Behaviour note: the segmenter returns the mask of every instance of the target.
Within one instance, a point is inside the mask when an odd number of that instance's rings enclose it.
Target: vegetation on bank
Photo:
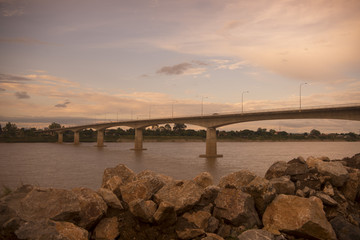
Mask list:
[[[268,130],[264,128],[259,128],[255,131],[247,129],[238,131],[233,131],[217,130],[217,136],[219,141],[360,141],[360,135],[352,132],[346,133],[334,133],[326,134],[314,129],[307,133],[289,133],[285,131],[277,131],[273,129]],[[186,125],[181,123],[177,123],[172,126],[169,124],[152,126],[144,130],[143,134],[145,140],[150,141],[204,141],[206,138],[206,130],[202,129],[201,130],[187,129]],[[61,128],[60,124],[53,122],[46,129],[26,128],[19,128],[13,123],[8,122],[4,127],[0,127],[0,142],[57,142],[57,134],[43,131],[44,130]],[[132,128],[126,129],[119,128],[115,129],[106,129],[105,136],[105,141],[109,142],[124,141],[133,141],[136,130]],[[97,132],[92,129],[80,130],[80,138],[81,142],[95,142],[97,138]],[[63,142],[72,142],[74,133],[71,131],[64,131],[63,138]]]

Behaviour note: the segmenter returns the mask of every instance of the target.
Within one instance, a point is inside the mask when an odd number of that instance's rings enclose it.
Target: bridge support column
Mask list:
[[[63,132],[57,132],[58,136],[58,143],[63,143]]]
[[[216,128],[207,128],[206,139],[206,154],[204,155],[200,155],[200,157],[209,158],[223,157],[223,155],[221,155],[217,154],[217,143],[216,132]]]
[[[105,130],[103,129],[98,129],[97,132],[97,147],[104,147],[104,134]]]
[[[145,150],[147,149],[143,148],[143,129],[141,128],[136,128],[135,131],[135,144],[133,149],[130,150],[134,150],[137,151],[140,150]]]
[[[80,142],[79,131],[74,131],[74,144],[79,144]]]

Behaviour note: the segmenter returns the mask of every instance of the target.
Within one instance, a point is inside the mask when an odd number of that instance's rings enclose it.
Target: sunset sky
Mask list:
[[[202,102],[204,114],[240,112],[244,95],[244,111],[284,108],[298,108],[300,85],[306,82],[302,87],[302,107],[360,103],[360,0],[255,0],[128,0],[0,0],[0,123],[14,122],[19,126],[47,126],[53,121],[68,125],[88,123],[83,118],[88,118],[90,122],[123,119],[139,119],[191,115],[200,115]],[[231,125],[223,128],[239,130],[246,128],[254,129],[258,127],[295,132],[308,132],[313,128],[326,132],[360,132],[360,122],[327,120],[281,120]]]

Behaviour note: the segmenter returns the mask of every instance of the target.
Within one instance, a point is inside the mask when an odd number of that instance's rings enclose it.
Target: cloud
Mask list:
[[[24,14],[24,4],[26,4],[26,1],[17,1],[5,0],[1,0],[0,3],[0,12],[1,16],[6,17],[20,16]]]
[[[26,99],[30,98],[30,97],[27,92],[23,91],[21,92],[15,92],[15,96],[19,99]]]
[[[206,70],[207,69],[203,66],[209,65],[207,63],[200,61],[192,61],[192,63],[186,62],[178,64],[171,66],[165,66],[158,70],[156,73],[160,74],[171,75],[199,75],[205,72]]]
[[[28,81],[32,81],[30,79],[25,77],[12,75],[6,74],[1,74],[0,72],[0,83],[23,83]]]
[[[55,45],[55,44],[38,40],[37,39],[21,38],[0,38],[0,42],[9,43],[25,44],[34,45]]]
[[[54,105],[54,107],[61,108],[66,108],[68,104],[72,103],[71,102],[67,100],[63,103],[61,103]]]

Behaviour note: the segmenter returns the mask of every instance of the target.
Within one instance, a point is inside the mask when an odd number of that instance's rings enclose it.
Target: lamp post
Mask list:
[[[302,85],[306,85],[308,83],[304,82],[306,83],[300,83],[299,90],[299,103],[300,103],[299,108],[301,111],[301,95],[302,91],[301,93]]]
[[[203,99],[205,98],[209,98],[205,96],[202,96],[201,110],[201,116],[203,116]]]
[[[243,112],[243,106],[244,108],[243,104],[244,100],[243,102],[244,94],[245,93],[249,93],[249,91],[243,91],[242,94],[242,114]]]

